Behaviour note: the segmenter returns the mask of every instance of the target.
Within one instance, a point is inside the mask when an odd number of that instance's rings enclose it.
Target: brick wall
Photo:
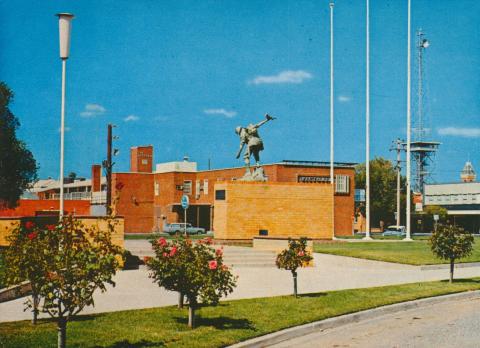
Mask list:
[[[53,210],[58,212],[59,208],[59,200],[39,200],[21,199],[18,206],[13,209],[8,209],[0,210],[0,217],[14,217],[31,216],[35,216],[37,211],[46,211]],[[90,201],[86,200],[64,200],[64,209],[67,214],[82,215],[90,215]]]
[[[140,232],[139,233],[151,232],[154,225],[154,217],[153,198],[154,194],[153,187],[153,175],[146,173],[112,173],[112,201],[116,200],[115,209],[116,213],[125,218],[125,232],[130,233]],[[121,182],[124,186],[121,191],[116,190],[116,185]]]
[[[317,239],[332,238],[332,189],[330,185],[315,185],[291,183],[267,183],[225,182],[215,184],[215,190],[226,190],[226,200],[215,200],[215,215],[214,224],[215,238],[222,239],[249,239],[259,235],[259,230],[268,230],[268,236],[287,237],[300,237],[304,236]]]

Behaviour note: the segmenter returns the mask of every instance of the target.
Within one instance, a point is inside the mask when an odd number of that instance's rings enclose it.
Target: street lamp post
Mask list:
[[[61,107],[61,126],[60,131],[61,135],[60,154],[60,200],[59,215],[60,221],[63,217],[64,211],[64,151],[65,105],[65,92],[66,70],[66,61],[69,56],[70,44],[71,22],[74,17],[71,13],[59,13],[57,15],[59,19],[59,25],[60,57],[62,61],[62,84]]]

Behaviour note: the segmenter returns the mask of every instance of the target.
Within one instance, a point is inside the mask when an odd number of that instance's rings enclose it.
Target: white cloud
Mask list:
[[[440,135],[449,136],[470,137],[480,137],[480,128],[468,128],[450,127],[446,127],[444,128],[439,128],[438,130],[438,134]]]
[[[129,115],[123,119],[125,122],[138,121],[140,118],[138,116],[131,114],[133,115]]]
[[[219,108],[221,109],[206,109],[203,111],[205,114],[212,115],[221,115],[226,117],[227,118],[232,118],[238,113],[234,111],[229,111],[223,108]]]
[[[298,70],[294,71],[289,70],[282,71],[276,75],[264,76],[257,76],[248,83],[257,85],[262,84],[280,84],[289,83],[298,84],[302,83],[306,80],[310,79],[314,76],[312,74],[306,71],[302,70]]]
[[[338,99],[338,101],[342,103],[349,102],[351,101],[351,97],[344,95],[339,95],[337,99]]]
[[[87,103],[84,109],[80,114],[81,117],[87,117],[85,118],[91,117],[95,117],[101,115],[103,115],[106,111],[106,110],[102,105],[98,104],[91,103]]]

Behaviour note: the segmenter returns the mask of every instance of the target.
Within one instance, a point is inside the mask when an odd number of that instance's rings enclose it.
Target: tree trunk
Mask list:
[[[195,299],[189,298],[189,310],[188,323],[188,327],[192,328],[192,330],[195,326],[195,317],[196,301],[196,297]]]
[[[296,271],[292,271],[294,286],[294,294],[295,298],[299,297],[297,295],[297,273]]]
[[[454,263],[455,259],[450,259],[450,277],[449,282],[452,283],[453,281],[454,267]]]
[[[37,293],[34,291],[32,295],[33,305],[33,313],[32,324],[35,325],[37,324],[38,314],[39,297]]]
[[[184,307],[184,295],[180,292],[179,291],[178,304],[178,308],[181,309]]]
[[[57,328],[58,332],[58,336],[57,347],[60,348],[66,348],[66,336],[67,322],[66,318],[62,317],[60,318],[58,318]]]

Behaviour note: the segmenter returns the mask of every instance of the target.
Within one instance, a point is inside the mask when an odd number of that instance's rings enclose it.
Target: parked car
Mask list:
[[[382,235],[385,236],[404,236],[406,235],[406,231],[405,226],[401,226],[391,225],[393,226],[388,226],[386,230],[384,231]]]
[[[185,223],[172,223],[170,224],[166,224],[163,229],[163,232],[172,235],[185,233]],[[190,223],[186,223],[186,230],[187,234],[193,235],[198,234],[205,234],[205,231],[206,232],[204,228],[197,227],[193,227]]]

